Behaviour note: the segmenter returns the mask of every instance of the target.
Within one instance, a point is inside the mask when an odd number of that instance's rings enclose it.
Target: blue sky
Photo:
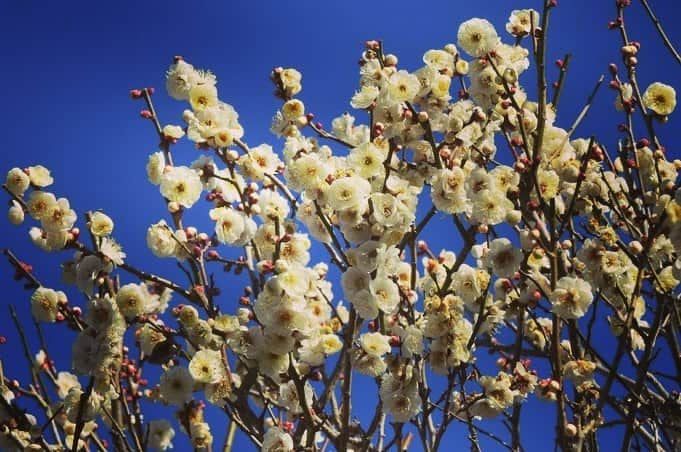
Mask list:
[[[150,124],[137,117],[142,104],[129,99],[128,90],[151,85],[157,88],[155,100],[162,123],[180,124],[184,105],[167,97],[163,89],[164,72],[174,55],[181,55],[198,67],[209,68],[218,76],[220,97],[237,108],[250,145],[266,142],[281,150],[281,143],[268,132],[271,117],[278,107],[268,76],[274,66],[296,67],[303,73],[302,99],[324,124],[350,108],[349,99],[357,86],[357,61],[366,39],[382,39],[387,51],[398,55],[402,68],[417,70],[424,51],[455,41],[458,23],[475,16],[490,19],[502,35],[509,12],[515,8],[540,8],[540,1],[489,0],[482,2],[444,0],[416,2],[378,0],[334,2],[300,0],[296,2],[126,2],[47,2],[0,0],[0,54],[4,59],[0,73],[3,103],[0,116],[4,129],[0,137],[0,173],[16,166],[43,164],[52,170],[56,183],[51,189],[70,200],[81,216],[87,210],[102,209],[116,221],[115,237],[123,244],[130,263],[168,275],[178,274],[171,262],[158,263],[144,245],[146,226],[167,215],[157,190],[146,182],[144,164],[158,143]],[[619,37],[605,26],[614,15],[614,1],[563,0],[553,14],[548,62],[571,52],[573,57],[557,123],[568,129],[599,76],[607,72],[608,62],[619,62]],[[672,62],[638,4],[629,11],[630,38],[643,41],[639,72],[641,86],[656,80],[681,87],[681,69]],[[21,257],[34,263],[36,274],[48,286],[58,286],[56,264],[70,257],[67,253],[45,256],[30,245],[25,226],[16,228],[4,220],[0,222],[0,248],[10,247]],[[614,149],[617,136],[616,126],[621,118],[612,115],[613,92],[604,86],[590,115],[576,136],[596,135]],[[22,318],[29,324],[28,295],[12,280],[10,266],[0,262],[0,283],[5,295],[0,301],[0,333],[17,343],[4,305],[17,304]],[[672,27],[678,16],[673,2],[651,1],[674,43],[681,42],[681,29]],[[527,450],[543,450],[553,439],[552,427],[533,429],[527,423]],[[674,115],[667,126],[660,128],[663,141],[672,155],[676,155],[680,141],[672,133],[681,123]],[[65,365],[71,346],[60,340],[61,329],[48,326],[47,333]],[[176,162],[189,163],[200,155],[186,142],[174,150]],[[18,346],[0,346],[0,357],[6,365],[20,356]],[[229,291],[230,278],[223,287],[222,309],[229,311],[239,293]],[[441,232],[443,247],[450,224],[442,218],[432,232]],[[205,225],[206,206],[199,206],[190,217]],[[462,430],[448,437],[453,445],[465,440]],[[555,80],[558,72],[549,64],[549,80]],[[219,427],[214,433],[220,442],[224,433]],[[529,74],[524,84],[534,93]],[[176,448],[185,443],[178,433]],[[82,302],[72,290],[72,299]]]

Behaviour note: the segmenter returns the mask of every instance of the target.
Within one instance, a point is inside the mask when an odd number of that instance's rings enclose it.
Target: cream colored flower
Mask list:
[[[189,363],[189,371],[195,381],[202,383],[215,383],[221,380],[224,375],[224,368],[222,362],[222,356],[220,352],[213,350],[203,349],[196,352]]]
[[[283,115],[286,120],[292,121],[305,114],[305,107],[302,101],[297,99],[293,99],[284,103],[281,109]]]
[[[328,190],[328,203],[333,208],[339,210],[354,208],[359,207],[369,194],[371,190],[370,184],[364,179],[357,176],[351,176],[337,179],[333,182]]]
[[[12,204],[8,211],[8,218],[11,223],[15,225],[20,225],[24,220],[25,216],[23,207],[15,200],[12,200]]]
[[[161,178],[160,189],[163,196],[169,201],[178,203],[187,208],[191,207],[200,197],[202,190],[202,184],[199,176],[197,172],[187,167],[182,166],[178,166],[163,174]]]
[[[22,196],[23,194],[28,188],[30,184],[30,179],[28,175],[25,171],[19,168],[12,168],[8,173],[6,179],[5,185],[7,186],[8,190],[17,196]]]
[[[216,87],[212,85],[200,84],[202,85],[197,85],[191,88],[189,92],[189,100],[191,105],[194,110],[201,110],[216,106],[218,103],[218,96]]]
[[[284,165],[279,158],[274,152],[271,146],[266,144],[261,145],[251,148],[247,155],[241,156],[238,162],[242,169],[245,176],[258,180],[265,180],[265,174],[275,174],[280,166]]]
[[[494,274],[502,278],[509,278],[513,276],[516,271],[518,271],[523,260],[523,253],[517,248],[513,246],[509,239],[505,238],[499,238],[492,241],[486,256],[486,261],[491,268]]]
[[[148,228],[146,237],[147,239],[147,245],[154,255],[158,257],[170,257],[174,255],[177,247],[177,244],[172,236],[172,231],[169,230],[164,220],[161,220],[159,223],[152,225]]]
[[[532,9],[524,9],[522,10],[513,10],[506,25],[507,32],[515,36],[522,36],[530,33],[532,25],[539,27],[539,13]]]
[[[58,292],[52,289],[40,287],[35,291],[31,297],[31,311],[34,318],[39,322],[55,322],[58,312],[58,302],[66,300],[66,295],[62,292]]]
[[[659,82],[653,82],[642,95],[642,101],[644,106],[659,115],[664,116],[671,114],[676,105],[676,93],[673,87]]]
[[[169,95],[177,100],[185,100],[189,99],[189,93],[192,87],[195,86],[199,79],[199,75],[192,65],[179,58],[171,67],[170,67],[166,74],[166,87]]]
[[[150,155],[146,167],[147,175],[148,179],[152,184],[157,185],[161,184],[161,179],[163,175],[166,163],[165,158],[163,152],[159,151]]]
[[[90,218],[89,227],[92,234],[98,237],[108,236],[112,233],[114,226],[112,219],[104,213],[97,211],[92,214]]]
[[[351,150],[347,158],[347,162],[356,172],[356,174],[364,178],[369,178],[373,176],[378,176],[384,174],[384,168],[383,163],[385,159],[384,153],[377,146],[370,142],[361,145]]]
[[[264,435],[261,452],[290,452],[294,451],[293,440],[290,435],[280,428],[278,427],[272,427]]]
[[[493,25],[485,19],[473,18],[461,24],[458,30],[457,38],[459,47],[460,47],[469,54],[476,57],[483,57],[496,47],[499,42],[499,38]]]
[[[232,208],[221,207],[220,208],[212,209],[209,214],[212,220],[216,221],[215,230],[218,239],[221,243],[230,244],[234,244],[241,236],[244,231],[245,225],[244,218],[241,213]]]
[[[150,296],[144,284],[126,284],[120,288],[116,296],[116,302],[121,313],[128,318],[133,318],[146,312],[146,307],[150,300]]]
[[[181,406],[192,399],[192,395],[194,383],[192,376],[187,368],[180,366],[176,366],[169,369],[161,376],[160,385],[161,396],[170,404]]]
[[[388,89],[391,96],[396,102],[408,101],[412,101],[421,88],[419,80],[415,75],[411,74],[404,70],[400,70],[391,76],[388,82]]]
[[[371,104],[375,101],[379,94],[379,88],[374,85],[366,84],[362,86],[360,91],[355,93],[352,98],[350,103],[353,108],[360,109],[365,109],[371,106]]]
[[[64,399],[73,387],[80,389],[81,385],[78,380],[77,376],[69,372],[63,371],[58,373],[56,383],[58,396],[62,399]]]
[[[32,166],[28,168],[28,173],[30,180],[31,184],[37,187],[43,188],[51,185],[54,181],[50,174],[50,171],[42,165],[38,165],[36,166]]]
[[[586,312],[593,299],[593,296],[590,284],[584,280],[580,278],[566,276],[559,279],[556,285],[556,289],[550,294],[549,298],[553,305],[552,311],[564,319],[576,319],[582,317]]]
[[[430,67],[436,71],[440,71],[444,69],[454,69],[454,55],[444,50],[431,49],[426,52],[423,56],[423,62]]]
[[[162,132],[164,137],[169,138],[174,140],[178,140],[183,137],[185,133],[181,126],[174,125],[167,125],[163,127]]]
[[[59,198],[56,202],[48,207],[41,219],[41,223],[44,229],[51,231],[56,231],[70,229],[74,224],[77,218],[76,212],[70,208],[69,201],[65,198]]]
[[[365,353],[377,356],[382,356],[387,353],[390,353],[391,349],[388,337],[378,332],[373,333],[367,333],[362,335],[359,341],[361,346]]]
[[[398,306],[400,301],[400,294],[397,286],[391,279],[384,277],[378,277],[370,282],[370,292],[374,297],[376,304],[381,311],[389,314],[394,312]]]

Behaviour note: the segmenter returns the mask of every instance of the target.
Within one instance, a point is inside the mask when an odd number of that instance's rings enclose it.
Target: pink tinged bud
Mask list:
[[[130,91],[130,95],[132,99],[137,99],[142,97],[142,91],[138,89],[134,89]]]
[[[147,110],[141,110],[140,112],[140,116],[145,119],[149,119],[153,117],[151,111]]]
[[[617,74],[618,70],[617,65],[613,63],[610,63],[608,67],[609,71],[613,77]]]
[[[393,347],[399,347],[401,344],[401,339],[400,337],[396,335],[392,335],[389,340],[390,345]]]
[[[7,338],[4,336],[0,336],[0,345],[2,345],[6,343],[7,342]]]
[[[648,139],[646,138],[642,138],[636,142],[636,147],[640,149],[641,148],[649,146],[650,143]]]
[[[57,313],[56,318],[57,321],[59,322],[64,321],[65,317],[64,316],[62,313]]]
[[[214,260],[218,258],[219,257],[219,253],[218,255],[217,251],[210,249],[206,254],[206,259],[209,260]]]
[[[316,122],[315,127],[319,129],[323,129],[324,127],[323,128],[323,123],[321,121],[317,121],[319,122]]]
[[[369,40],[365,42],[365,46],[366,48],[371,50],[375,50],[379,48],[379,42],[375,40]]]
[[[153,95],[155,92],[155,88],[153,87],[148,87],[144,89],[151,95]]]
[[[557,59],[555,62],[556,66],[559,68],[563,68],[564,64],[564,61],[561,59]]]
[[[557,88],[559,87],[559,83],[556,81],[552,83],[553,88]]]
[[[79,307],[77,306],[72,308],[72,312],[74,316],[79,317],[82,315],[82,309]]]

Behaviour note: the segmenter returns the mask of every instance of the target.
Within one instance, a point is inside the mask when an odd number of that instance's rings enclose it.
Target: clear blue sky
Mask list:
[[[0,54],[4,60],[0,72],[2,95],[0,147],[0,173],[13,167],[43,164],[52,170],[56,183],[51,190],[68,198],[78,212],[81,228],[84,211],[101,208],[116,221],[115,237],[122,243],[130,263],[168,275],[178,274],[172,263],[155,261],[145,245],[145,228],[167,214],[157,190],[146,182],[145,165],[148,155],[156,150],[157,139],[149,123],[137,117],[142,104],[129,100],[128,89],[154,85],[158,90],[155,100],[162,123],[180,124],[184,105],[165,96],[164,72],[174,55],[182,55],[197,67],[209,68],[218,76],[220,97],[238,110],[249,144],[268,142],[280,149],[282,144],[268,133],[270,118],[279,106],[267,75],[275,65],[295,67],[303,73],[302,101],[328,125],[332,118],[349,109],[349,99],[357,86],[357,61],[366,39],[383,39],[386,51],[399,55],[401,66],[412,71],[420,67],[422,52],[455,41],[459,23],[474,16],[489,18],[502,35],[509,12],[515,8],[540,8],[540,1],[489,0],[482,2],[442,0],[424,2],[386,1],[210,2],[206,1],[112,2],[0,0]],[[562,0],[553,14],[548,62],[571,51],[573,57],[557,123],[568,129],[600,74],[607,73],[607,62],[618,61],[619,36],[605,27],[614,14],[614,1]],[[656,80],[681,87],[681,71],[661,46],[648,19],[637,4],[628,12],[631,38],[643,41],[639,73],[642,86]],[[22,318],[29,326],[28,293],[12,280],[10,266],[0,261],[0,334],[10,337],[10,343],[0,347],[0,356],[8,373],[25,374],[25,368],[7,364],[22,356],[5,307],[11,302],[19,307]],[[0,221],[0,248],[9,247],[35,266],[36,275],[49,286],[59,287],[56,264],[70,257],[67,253],[46,256],[29,244],[26,225],[16,229],[5,220]],[[619,118],[612,115],[613,92],[604,87],[591,114],[576,136],[598,135],[600,140],[615,148]],[[553,438],[552,424],[543,428],[536,417],[524,427],[527,450],[547,450]],[[650,0],[675,43],[681,42],[681,29],[675,28],[679,15],[672,0]],[[69,362],[70,348],[58,326],[45,328],[62,365]],[[679,155],[680,140],[671,133],[681,125],[678,112],[660,133],[671,155]],[[188,143],[175,149],[176,162],[188,163],[200,155]],[[224,283],[222,305],[228,312],[239,294]],[[457,428],[448,443],[467,448],[464,432]],[[227,424],[221,420],[214,424],[216,440],[221,442]],[[196,208],[192,218],[206,217],[206,206]],[[175,447],[184,450],[185,439],[178,431]],[[447,237],[448,222],[441,220],[440,237]],[[554,65],[548,65],[550,81],[557,79]],[[527,416],[540,405],[535,401],[524,412]],[[72,301],[83,303],[75,291],[70,292]],[[534,93],[529,77],[524,84]]]

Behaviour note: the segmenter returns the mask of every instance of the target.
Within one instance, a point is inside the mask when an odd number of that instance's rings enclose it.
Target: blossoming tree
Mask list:
[[[503,38],[486,19],[470,19],[458,27],[457,43],[424,52],[422,68],[408,72],[378,41],[368,41],[361,58],[359,87],[350,103],[359,119],[345,112],[324,129],[300,99],[302,74],[293,68],[275,68],[270,75],[280,104],[270,128],[281,139],[281,153],[268,144],[250,146],[235,109],[221,100],[215,75],[177,56],[167,72],[167,94],[189,105],[183,115],[184,126],[161,124],[150,87],[130,92],[159,137],[159,150],[149,157],[146,174],[167,205],[168,215],[146,229],[147,244],[157,258],[175,260],[187,279],[176,282],[127,261],[121,245],[113,238],[114,221],[102,211],[84,213],[83,229],[69,201],[50,192],[51,172],[40,165],[9,170],[4,188],[10,199],[9,220],[18,225],[29,221],[31,241],[44,251],[72,251],[61,271],[69,293],[82,292],[88,301],[83,307],[63,291],[44,286],[29,264],[7,249],[6,256],[30,292],[30,309],[39,329],[56,322],[77,332],[70,363],[54,363],[40,333],[40,352],[34,358],[25,329],[15,321],[31,370],[31,382],[15,380],[15,362],[0,362],[0,446],[5,450],[165,450],[173,445],[173,416],[196,450],[218,449],[205,412],[208,403],[220,409],[230,425],[221,450],[231,450],[237,430],[262,451],[320,450],[439,450],[449,426],[461,424],[474,451],[484,436],[498,448],[523,450],[521,407],[528,398],[541,398],[550,407],[557,446],[564,450],[597,450],[603,430],[618,429],[622,451],[636,445],[655,450],[681,448],[681,360],[678,288],[681,273],[681,190],[676,180],[681,161],[670,159],[658,131],[676,106],[675,90],[661,81],[645,87],[636,82],[639,44],[629,39],[624,19],[630,1],[616,0],[611,28],[619,32],[622,61],[607,68],[622,138],[615,144],[576,134],[605,78],[599,80],[574,123],[558,124],[555,119],[570,59],[559,60],[557,75],[546,68],[547,36],[556,1],[546,0],[540,10],[513,10]],[[238,308],[222,301],[218,287],[223,270],[242,277]],[[429,246],[429,225],[437,220],[451,223],[448,248],[438,252]],[[355,418],[359,387],[379,393],[367,423]],[[205,196],[214,230],[200,230],[189,211]],[[188,163],[173,147],[189,139],[203,154]],[[641,0],[676,63],[681,60],[650,7]],[[608,331],[618,345],[612,354],[594,339],[595,330]],[[168,418],[147,420],[144,408],[150,404],[167,407]],[[536,70],[536,99],[521,84],[523,72]],[[321,262],[311,261],[312,241],[319,243]],[[503,420],[503,429],[488,430],[491,419]],[[18,395],[33,401],[28,411]]]

